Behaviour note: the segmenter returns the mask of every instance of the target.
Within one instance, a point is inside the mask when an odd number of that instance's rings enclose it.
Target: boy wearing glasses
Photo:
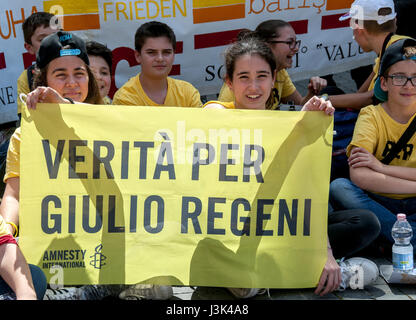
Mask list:
[[[408,220],[415,233],[416,229],[416,134],[412,135],[401,150],[395,155],[389,164],[385,164],[381,161],[398,141],[416,115],[416,39],[403,39],[395,42],[387,48],[381,62],[379,71],[374,90],[375,96],[382,102],[377,105],[370,105],[361,109],[354,132],[353,138],[347,149],[351,181],[343,178],[334,180],[330,186],[330,201],[335,209],[367,209],[376,214],[380,221],[382,237],[393,243],[391,232],[397,213],[404,213],[408,215]],[[416,249],[416,236],[411,242]]]
[[[330,95],[329,99],[334,107],[339,108],[349,108],[358,110],[368,105],[373,103],[374,88],[374,84],[378,74],[381,59],[386,48],[398,40],[410,37],[395,34],[396,28],[396,17],[395,6],[393,0],[355,0],[352,4],[348,14],[340,17],[339,21],[350,19],[350,25],[353,31],[353,38],[365,52],[375,52],[377,55],[372,72],[361,86],[356,93],[352,93],[337,95]]]

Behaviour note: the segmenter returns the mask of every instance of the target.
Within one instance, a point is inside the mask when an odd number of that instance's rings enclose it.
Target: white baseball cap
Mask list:
[[[379,22],[377,24],[382,24],[395,18],[396,14],[393,0],[355,0],[352,4],[350,9],[348,13],[340,17],[339,20],[342,21],[352,18],[357,20],[364,21],[370,20]],[[392,12],[387,15],[379,15],[378,11],[382,8],[390,8]]]

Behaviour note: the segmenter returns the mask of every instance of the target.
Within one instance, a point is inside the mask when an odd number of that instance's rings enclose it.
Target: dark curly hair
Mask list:
[[[86,42],[86,47],[88,55],[102,57],[108,65],[111,73],[112,71],[112,51],[106,46],[105,45],[95,41],[90,40]]]

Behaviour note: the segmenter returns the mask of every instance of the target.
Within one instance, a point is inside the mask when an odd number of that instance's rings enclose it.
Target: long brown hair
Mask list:
[[[88,84],[88,94],[86,98],[83,102],[91,104],[104,104],[100,94],[99,88],[94,75],[88,65],[85,65],[89,79]],[[33,86],[33,90],[39,86],[48,86],[47,79],[47,71],[49,64],[44,68],[40,69],[35,67],[34,73]]]
[[[281,35],[281,30],[288,27],[293,28],[289,22],[283,20],[275,19],[267,20],[261,23],[256,27],[255,32],[259,38],[267,43],[273,38],[279,38]],[[278,102],[279,104],[279,93],[276,87],[274,87],[268,100],[266,105],[266,109],[278,109],[279,107]]]

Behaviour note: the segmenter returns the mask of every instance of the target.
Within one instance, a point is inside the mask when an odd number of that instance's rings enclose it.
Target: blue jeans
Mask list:
[[[43,300],[44,295],[46,291],[47,285],[47,280],[45,275],[42,270],[38,267],[34,265],[29,264],[29,266],[35,290],[37,297],[38,300]],[[0,277],[0,296],[3,295],[9,295],[15,298],[15,295],[13,291],[4,280]]]
[[[8,150],[10,139],[8,139],[6,140],[0,144],[0,157],[1,165],[6,159]]]
[[[394,242],[391,233],[392,228],[397,219],[396,216],[399,213],[404,213],[407,215],[407,219],[413,230],[414,235],[411,241],[415,251],[416,247],[416,198],[413,197],[400,200],[377,195],[363,190],[349,180],[344,178],[333,180],[330,185],[330,194],[329,198],[331,204],[335,210],[350,209],[366,209],[372,211],[378,218],[380,223],[382,236],[393,244]]]

